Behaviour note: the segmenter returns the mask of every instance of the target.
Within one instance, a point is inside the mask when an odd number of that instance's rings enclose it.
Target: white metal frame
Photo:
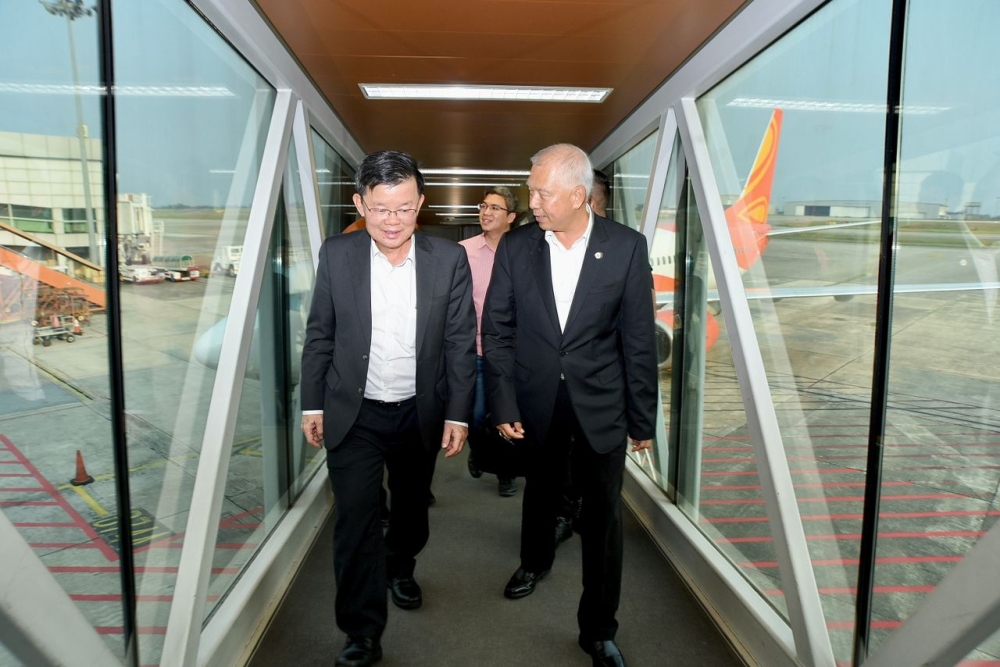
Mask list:
[[[289,90],[278,90],[276,97],[246,230],[240,268],[234,287],[200,454],[162,656],[160,663],[170,665],[194,664],[197,654],[214,551],[232,447],[233,438],[267,253],[280,188],[285,167],[293,117],[293,97]]]

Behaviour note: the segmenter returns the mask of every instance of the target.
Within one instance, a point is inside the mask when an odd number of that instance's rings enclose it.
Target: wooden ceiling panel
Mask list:
[[[274,27],[365,151],[392,148],[412,153],[424,167],[460,167],[482,169],[526,169],[530,155],[546,145],[566,140],[590,151],[744,4],[745,0],[440,0],[425,3],[394,0],[255,0],[260,12]],[[603,104],[367,100],[362,96],[358,83],[456,83],[535,86],[550,85],[614,88]],[[428,200],[478,203],[480,188],[434,188],[428,190]]]

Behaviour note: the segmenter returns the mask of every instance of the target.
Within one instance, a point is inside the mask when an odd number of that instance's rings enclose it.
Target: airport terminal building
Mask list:
[[[549,143],[576,142],[611,180],[608,217],[645,235],[654,282],[660,407],[654,447],[627,459],[625,575],[618,637],[632,665],[1000,666],[1000,302],[1000,134],[996,39],[1000,5],[992,0],[671,0],[600,3],[443,0],[433,4],[300,0],[28,0],[0,4],[6,36],[0,48],[0,666],[331,664],[344,638],[334,626],[330,518],[336,510],[322,451],[308,446],[301,433],[300,364],[320,245],[356,221],[353,175],[368,151],[407,150],[428,179],[419,232],[459,241],[479,233],[476,209],[487,186],[510,187],[526,210],[529,157]],[[528,601],[504,601],[501,587],[518,558],[520,503],[468,474],[465,454],[436,463],[430,541],[417,566],[429,603],[418,612],[391,611],[385,665],[585,665],[572,625],[579,591],[579,539],[560,546],[550,580]],[[389,84],[442,84],[432,92],[394,89]]]

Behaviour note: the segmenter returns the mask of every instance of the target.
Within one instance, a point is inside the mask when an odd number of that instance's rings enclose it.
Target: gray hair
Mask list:
[[[569,188],[580,186],[585,187],[585,197],[589,198],[593,185],[593,167],[587,154],[577,146],[567,143],[551,145],[539,151],[531,157],[531,164],[535,165],[552,160],[557,162],[559,179]]]
[[[518,199],[511,191],[509,188],[502,186],[490,186],[484,192],[483,197],[485,201],[486,196],[493,194],[501,197],[504,199],[508,214],[509,213],[517,213]]]

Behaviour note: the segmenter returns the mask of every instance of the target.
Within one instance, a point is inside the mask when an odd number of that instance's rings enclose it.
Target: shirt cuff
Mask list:
[[[325,412],[322,410],[304,410],[300,413],[304,416],[309,415],[321,415]]]
[[[445,423],[449,423],[459,425],[468,428],[468,423],[459,421],[451,420],[447,420],[446,418]]]

